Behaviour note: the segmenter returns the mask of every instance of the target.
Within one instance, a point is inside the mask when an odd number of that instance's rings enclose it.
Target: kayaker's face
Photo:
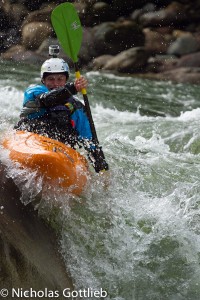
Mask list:
[[[62,74],[58,74],[54,73],[55,74],[51,74],[45,77],[45,79],[43,81],[44,85],[50,90],[58,88],[66,86],[65,85],[67,80],[66,79],[66,75]]]

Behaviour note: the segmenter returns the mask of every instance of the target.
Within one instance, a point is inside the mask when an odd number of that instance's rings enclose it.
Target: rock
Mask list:
[[[174,56],[164,55],[157,55],[153,57],[150,57],[148,60],[148,65],[146,69],[144,69],[148,72],[151,72],[158,73],[167,71],[172,70],[174,70],[177,66],[178,59],[173,57]]]
[[[81,48],[78,55],[80,63],[83,64],[87,64],[97,55],[94,46],[94,37],[93,33],[92,28],[86,27],[84,28],[83,29],[83,36]]]
[[[94,70],[98,70],[103,69],[108,62],[115,57],[111,55],[103,55],[98,57],[94,59],[93,58],[92,64],[91,62],[90,67]]]
[[[128,16],[136,9],[144,7],[147,3],[147,1],[145,0],[136,0],[132,1],[128,0],[111,0],[110,3],[111,8],[117,17],[124,16]],[[161,0],[158,2],[165,2],[162,0]],[[157,3],[158,1],[154,1]],[[155,2],[153,1],[152,1],[150,2]],[[166,2],[166,0],[164,1]]]
[[[39,64],[43,63],[44,60],[47,59],[47,56],[44,56],[33,51],[28,50],[28,52],[23,45],[15,45],[7,50],[6,52],[1,55],[1,58],[9,60],[11,60],[19,62],[27,62],[33,64]]]
[[[59,44],[57,39],[55,38],[46,38],[46,40],[45,38],[39,47],[35,52],[38,54],[46,55],[48,58],[49,52],[49,46],[52,45],[57,45]],[[61,56],[65,54],[64,53],[61,47],[59,47],[60,52]]]
[[[168,54],[180,56],[190,53],[198,51],[200,48],[200,44],[196,39],[191,33],[187,33],[183,35],[182,35],[175,40],[169,47],[167,51]]]
[[[173,70],[167,71],[159,74],[157,79],[166,80],[170,80],[179,83],[185,83],[196,84],[200,84],[200,68],[186,68],[182,67],[184,68],[177,68]]]
[[[0,20],[1,18],[0,27],[0,31],[4,31],[5,33],[5,29],[7,29],[9,23],[9,19],[0,9]]]
[[[9,48],[13,46],[14,45],[18,44],[20,42],[20,38],[19,33],[17,28],[13,27],[13,28],[8,29],[6,33],[2,36],[4,36],[2,47],[3,51],[4,51]]]
[[[12,0],[9,0],[5,1],[1,1],[0,8],[1,14],[2,12],[8,17],[9,23],[7,23],[7,28],[14,26],[12,25],[19,25],[23,18],[24,17],[27,15],[28,11],[26,7],[25,7],[23,3],[17,1],[18,3],[15,3],[16,2],[15,0],[13,4],[13,2]],[[18,21],[18,24],[17,23]]]
[[[141,72],[143,68],[147,65],[147,62],[149,57],[149,53],[145,51],[145,48],[141,47],[135,47],[124,51],[117,55],[113,58],[109,60],[103,68],[105,70],[112,70],[124,73],[136,73],[140,71]]]
[[[93,27],[101,23],[101,22],[112,21],[116,19],[116,16],[113,11],[109,4],[105,2],[93,1],[87,2],[89,1],[82,1],[80,2],[75,2],[74,4],[76,8],[76,9],[79,13],[79,15],[82,25],[86,27]]]
[[[98,2],[98,0],[78,0],[73,2],[76,2],[74,3],[76,7],[77,4],[82,4],[80,5],[86,4],[88,8],[91,8],[94,4]]]
[[[25,47],[21,45],[17,45],[10,47],[6,52],[1,55],[1,56],[3,59],[7,59],[11,60],[11,59],[15,60],[15,56],[25,52]]]
[[[99,55],[104,54],[108,52],[109,54],[109,46],[107,45],[106,36],[107,32],[111,31],[113,28],[115,23],[113,22],[103,22],[103,23],[97,26],[96,26],[92,29],[93,31],[93,35],[94,37],[93,42],[94,42],[93,46],[98,56]]]
[[[59,43],[57,39],[58,38],[49,37],[47,38],[46,38],[35,52],[36,53],[42,55],[48,59],[49,57],[49,46],[52,45],[59,45]],[[66,55],[62,48],[62,47],[59,46],[59,51],[60,49],[59,56],[59,57],[63,57],[62,58],[66,57]]]
[[[103,2],[110,5],[110,11],[117,17],[125,15],[129,15],[137,6],[136,7],[135,2],[140,2],[141,5],[141,2],[145,2],[145,0],[137,0],[139,1],[133,0],[135,1],[124,0],[123,2],[120,0],[104,0]],[[87,5],[87,9],[90,13],[94,12],[90,9],[97,4],[97,7],[99,4],[97,3],[101,1],[93,0],[79,0],[75,1],[75,6],[76,4],[77,3],[81,3],[81,5],[85,4]]]
[[[135,9],[130,16],[131,19],[135,21],[139,21],[137,20],[141,17],[140,16],[146,13],[152,12],[156,10],[156,5],[152,3],[148,3],[140,9]]]
[[[50,5],[40,10],[34,11],[28,14],[22,24],[22,29],[26,24],[30,23],[35,22],[46,22],[50,23],[51,21],[51,13],[55,5]]]
[[[107,61],[107,57],[114,59],[113,55],[117,55],[124,51],[137,47],[146,47],[146,53],[151,53],[152,56],[168,54],[177,58],[184,55],[200,51],[200,27],[199,22],[200,6],[200,2],[197,0],[192,1],[188,0],[150,0],[149,2],[145,0],[124,1],[118,0],[79,0],[72,1],[80,17],[83,29],[83,38],[81,48],[79,52],[79,60],[82,65],[97,68],[102,68],[111,62]],[[57,5],[66,1],[62,0],[37,0],[33,1],[23,0],[5,0],[0,2],[0,48],[1,52],[6,52],[3,57],[10,59],[37,62],[48,57],[49,38],[55,37],[55,33],[51,29],[50,17],[52,9]],[[176,67],[174,63],[156,60],[148,62],[143,71],[162,72]],[[184,60],[180,60],[180,66],[195,64],[190,58],[184,58]],[[25,50],[13,52],[12,46],[20,43],[24,46]],[[61,55],[71,66],[72,63],[61,50]],[[106,55],[103,62],[101,55]],[[5,50],[11,47],[11,52]],[[97,60],[92,61],[95,57]],[[184,36],[189,34],[187,38]]]
[[[151,29],[149,30],[155,31],[153,32],[158,32],[159,34],[166,35],[172,35],[173,39],[175,39],[174,35],[173,32],[174,34],[174,29],[172,27],[166,26],[164,27],[159,27]],[[144,31],[149,29],[149,28],[145,28]]]
[[[176,2],[172,2],[164,9],[152,12],[149,12],[142,15],[139,20],[144,27],[149,27],[170,26],[174,26],[178,24],[183,24],[188,23],[188,18],[186,10],[184,5],[180,3]]]
[[[108,21],[114,20],[115,17],[113,12],[109,5],[107,3],[103,2],[96,2],[91,9],[93,13],[94,19],[94,20],[93,24],[97,24]]]
[[[143,31],[145,35],[145,46],[146,50],[152,53],[152,55],[166,53],[170,45],[174,39],[172,35],[168,34],[163,34],[156,31],[150,30],[149,28],[145,28]]]
[[[4,42],[6,38],[6,33],[4,32],[0,32],[0,51],[3,52],[7,49],[6,48],[4,45]]]
[[[8,0],[4,2],[4,6],[3,7],[4,11],[8,16],[11,21],[12,19],[12,25],[17,25],[19,28],[19,22],[23,22],[22,21],[27,14],[28,14],[28,10],[27,9],[23,3],[11,3],[13,2]]]
[[[83,65],[88,64],[96,55],[96,53],[93,46],[93,36],[91,28],[83,28],[83,35],[82,44],[78,55],[80,64]],[[50,45],[59,45],[58,39],[50,37],[44,40],[40,46],[35,52],[36,53],[41,55],[47,58],[48,60],[49,46]],[[69,64],[70,68],[74,66],[73,62],[72,61],[66,54],[63,50],[61,46],[60,48],[60,52],[59,57],[63,58]],[[90,51],[87,50],[90,49]]]
[[[95,26],[93,30],[94,34],[94,45],[97,55],[102,54],[109,54],[114,55],[119,53],[122,51],[130,48],[144,45],[144,35],[141,29],[135,22],[128,20],[122,20],[124,21],[119,21],[115,23],[113,22],[105,22],[97,26]]]
[[[178,61],[177,63],[177,67],[181,68],[184,67],[195,67],[193,68],[199,67],[200,69],[200,52],[198,52],[196,53],[190,54],[182,56]]]
[[[26,6],[30,11],[38,10],[42,7],[41,6],[44,2],[44,0],[36,0],[32,1],[28,0],[23,0],[23,1]],[[45,0],[45,3],[55,2],[54,1],[46,0]],[[62,3],[62,1],[57,1],[59,0],[55,1],[57,2],[57,4]]]
[[[94,17],[93,13],[91,9],[92,5],[96,2],[94,1],[81,1],[79,2],[75,2],[74,5],[79,15],[79,16],[82,26],[87,27],[91,27],[95,25],[96,25],[94,21]]]
[[[33,208],[30,204],[25,206],[20,200],[20,191],[12,180],[7,177],[5,168],[0,162],[0,211],[1,215],[0,222],[0,246],[1,286],[8,289],[17,288],[39,290],[50,289],[54,291],[59,290],[61,295],[61,291],[66,288],[73,288],[71,279],[67,273],[64,263],[59,254],[59,249],[57,241],[56,233],[46,225],[44,221],[38,217],[38,213]],[[63,297],[58,298],[63,300]],[[21,299],[25,297],[18,297]]]
[[[49,37],[53,33],[51,25],[47,22],[32,22],[25,25],[22,30],[22,43],[25,47],[27,49],[34,50],[38,49],[41,44],[45,38]]]

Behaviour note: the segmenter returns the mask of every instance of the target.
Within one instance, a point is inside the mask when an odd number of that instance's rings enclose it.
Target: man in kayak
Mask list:
[[[108,170],[108,165],[105,160],[105,158],[100,155],[100,147],[92,142],[92,135],[89,122],[85,112],[84,105],[72,96],[75,95],[83,89],[87,87],[87,80],[83,77],[76,79],[74,83],[68,83],[67,81],[69,77],[69,66],[64,60],[56,57],[52,57],[44,62],[41,68],[41,81],[44,85],[32,85],[26,89],[24,95],[23,108],[20,115],[20,120],[14,128],[18,130],[33,132],[59,141],[69,145],[74,148],[81,143],[87,151],[90,160],[96,172]]]

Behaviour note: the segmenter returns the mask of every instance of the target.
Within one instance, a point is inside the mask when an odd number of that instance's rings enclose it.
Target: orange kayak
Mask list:
[[[10,151],[9,156],[12,161],[17,162],[24,168],[29,168],[30,170],[37,171],[40,176],[43,176],[44,180],[52,184],[57,184],[61,187],[68,188],[70,192],[76,195],[80,195],[87,183],[88,175],[88,165],[86,159],[79,153],[75,150],[64,144],[55,140],[29,132],[18,131],[3,141],[3,146]]]

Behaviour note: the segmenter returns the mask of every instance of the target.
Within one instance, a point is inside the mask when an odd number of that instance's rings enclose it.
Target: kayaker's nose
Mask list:
[[[63,86],[63,84],[59,79],[55,78],[51,83],[52,83],[52,89],[55,89]]]

